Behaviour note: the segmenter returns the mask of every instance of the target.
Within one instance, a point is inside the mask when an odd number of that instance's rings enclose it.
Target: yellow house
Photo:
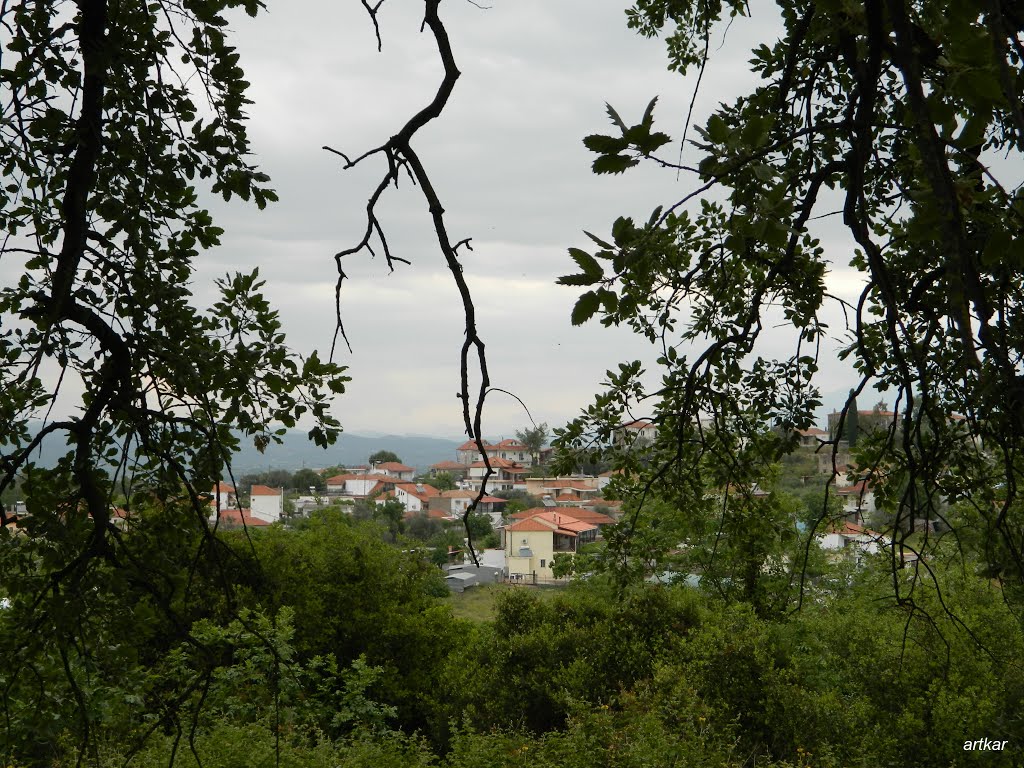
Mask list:
[[[544,512],[504,527],[506,565],[510,577],[526,577],[553,578],[552,561],[555,555],[561,553],[575,553],[581,545],[596,539],[598,527],[559,512]]]

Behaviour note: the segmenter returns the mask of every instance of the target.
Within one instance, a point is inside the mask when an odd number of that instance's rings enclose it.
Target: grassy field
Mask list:
[[[525,590],[544,599],[551,599],[563,589],[558,587],[544,587],[522,586],[501,583],[471,587],[461,594],[453,593],[446,599],[456,617],[478,622],[491,621],[494,617],[494,608],[498,598],[502,594],[511,590]]]

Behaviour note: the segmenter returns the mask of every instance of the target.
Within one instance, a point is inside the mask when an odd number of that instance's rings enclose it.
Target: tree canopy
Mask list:
[[[225,29],[229,9],[259,10],[256,0],[159,0],[145,5],[79,0],[72,15],[63,3],[0,5],[5,42],[0,147],[5,176],[3,259],[24,259],[24,278],[0,290],[0,494],[20,482],[30,515],[0,514],[1,752],[9,765],[282,765],[621,766],[687,764],[802,766],[958,764],[979,734],[1018,746],[1022,730],[1020,583],[1020,324],[1019,193],[994,153],[1018,157],[1022,138],[1020,18],[1014,5],[870,0],[860,4],[780,0],[783,39],[753,51],[760,86],[681,137],[685,157],[674,163],[656,154],[672,140],[654,127],[654,101],[634,126],[609,107],[613,134],[588,136],[596,173],[618,173],[644,161],[696,178],[694,190],[639,223],[621,217],[590,251],[570,251],[579,271],[561,282],[583,288],[571,321],[629,325],[660,348],[658,390],[644,387],[640,362],[623,362],[584,416],[558,433],[572,464],[610,462],[618,471],[606,491],[624,498],[625,517],[587,557],[606,569],[562,591],[509,587],[482,622],[455,619],[441,577],[405,533],[405,508],[395,499],[321,510],[291,526],[223,531],[210,524],[209,486],[223,480],[238,433],[264,447],[304,415],[321,445],[338,435],[326,395],[345,389],[341,367],[291,353],[256,273],[225,277],[213,308],[197,310],[188,283],[195,258],[221,235],[199,203],[203,183],[225,197],[272,203],[269,180],[249,162],[244,119],[246,81]],[[897,545],[857,566],[826,564],[811,533],[840,514],[828,491],[804,504],[775,485],[777,466],[821,400],[814,382],[832,330],[821,317],[829,301],[847,313],[839,343],[860,376],[833,436],[833,465],[855,401],[870,387],[896,393],[895,414],[876,408],[888,428],[863,430],[850,479],[872,480]],[[482,445],[481,414],[490,385],[470,294],[440,198],[413,143],[419,129],[441,116],[459,74],[437,0],[423,0],[423,28],[436,43],[444,74],[432,101],[382,144],[345,161],[346,169],[377,155],[388,165],[367,203],[365,233],[340,259],[379,243],[389,266],[394,260],[375,210],[383,192],[408,174],[419,187],[466,312],[458,394],[467,433]],[[751,11],[738,0],[639,0],[626,16],[635,30],[666,39],[672,69],[706,71],[713,32]],[[780,318],[791,326],[795,354],[783,360],[763,358],[758,342]],[[408,521],[442,561],[463,537],[422,517]],[[658,432],[649,444],[618,447],[612,437],[643,408]],[[835,212],[850,236],[850,253],[827,251],[812,222]],[[855,301],[831,295],[827,271],[848,263],[865,281]],[[85,392],[74,415],[40,422],[71,379]],[[63,438],[69,451],[53,469],[33,464],[34,448]],[[917,521],[950,523],[956,536],[936,538]],[[466,533],[485,534],[490,522],[468,509]],[[363,2],[380,42],[379,3]],[[1000,746],[986,763],[1014,765]],[[792,575],[811,576],[797,596]],[[44,363],[61,373],[48,387]]]
[[[686,505],[712,485],[755,482],[758,473],[707,433],[714,429],[757,442],[766,466],[790,446],[785,437],[758,438],[769,427],[786,434],[811,426],[821,399],[817,378],[823,354],[849,361],[859,379],[843,411],[837,435],[843,435],[857,395],[874,387],[896,405],[885,430],[859,442],[855,464],[875,488],[899,542],[892,552],[894,570],[933,543],[916,520],[941,521],[955,528],[968,521],[949,518],[951,501],[966,500],[984,532],[985,556],[1008,583],[1021,582],[1024,527],[1016,510],[1023,414],[1022,198],[1019,160],[1024,146],[1021,16],[1007,3],[868,0],[862,4],[781,0],[772,8],[737,2],[640,0],[628,12],[630,27],[666,43],[669,68],[705,84],[715,75],[714,36],[763,13],[781,21],[781,36],[750,51],[756,87],[729,103],[720,104],[705,122],[682,129],[678,162],[658,154],[672,139],[654,126],[655,99],[633,124],[609,106],[611,133],[586,137],[596,173],[621,173],[640,163],[655,163],[693,180],[690,191],[654,210],[645,222],[619,217],[606,236],[589,235],[593,248],[569,250],[578,270],[559,282],[585,288],[571,315],[575,324],[597,316],[604,325],[627,325],[657,347],[661,383],[653,390],[643,385],[641,363],[624,361],[585,415],[561,432],[561,443],[581,451],[610,440],[616,427],[642,413],[654,419],[660,434],[645,474],[634,456],[618,455],[616,465],[642,475],[642,493],[662,490]],[[839,295],[829,284],[829,272],[850,268],[861,278],[856,296]],[[793,343],[789,356],[764,356],[768,329],[777,342],[787,332]],[[729,471],[699,473],[711,456]],[[893,580],[900,599],[912,603],[912,590]]]
[[[388,462],[402,463],[400,457],[395,453],[389,450],[382,449],[371,454],[368,458],[368,462],[372,465]]]
[[[542,448],[546,445],[549,435],[549,429],[547,423],[542,423],[520,430],[516,430],[516,437],[521,443],[527,447],[531,455],[535,457],[539,454]]]
[[[217,281],[218,297],[209,308],[198,308],[189,280],[201,252],[218,244],[222,232],[200,202],[202,190],[263,207],[277,199],[267,176],[251,163],[245,120],[247,82],[225,28],[232,7],[256,14],[257,0],[165,0],[147,4],[84,0],[73,5],[55,2],[4,4],[0,144],[5,193],[0,200],[0,259],[23,265],[20,278],[0,290],[0,494],[21,480],[29,515],[0,511],[4,590],[20,620],[4,622],[12,689],[34,673],[63,677],[77,704],[78,733],[87,744],[95,712],[82,687],[115,630],[120,576],[148,597],[141,611],[188,634],[187,599],[203,564],[231,559],[212,534],[207,492],[230,471],[230,456],[242,438],[263,449],[304,417],[311,438],[324,447],[336,438],[340,425],[327,411],[330,395],[344,391],[344,368],[311,354],[303,360],[286,345],[277,313],[263,296],[259,272],[226,275]],[[146,536],[128,536],[129,518],[160,516],[164,542],[155,552]],[[55,467],[38,466],[32,453],[44,443],[68,447]]]

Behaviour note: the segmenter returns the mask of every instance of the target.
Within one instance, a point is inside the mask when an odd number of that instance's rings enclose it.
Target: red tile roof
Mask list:
[[[506,526],[506,531],[515,531],[538,532],[553,531],[558,527],[530,517],[529,519],[519,521],[513,524]]]
[[[653,422],[641,419],[639,420],[635,420],[622,425],[623,428],[636,430],[640,430],[649,427],[655,426]]]
[[[413,483],[398,483],[394,485],[396,489],[400,489],[406,493],[417,498],[421,501],[425,501],[433,497],[439,496],[440,492],[432,486],[427,484],[418,485]]]
[[[376,470],[385,470],[397,472],[410,472],[415,470],[415,468],[396,462],[384,462],[376,465]]]
[[[557,512],[545,511],[505,527],[508,531],[553,531],[563,535],[575,536],[579,533],[594,530],[598,527],[580,520],[574,517]]]
[[[515,439],[505,439],[491,446],[488,446],[488,450],[505,450],[526,451],[529,449],[522,443]]]
[[[885,540],[885,536],[878,532],[848,521],[844,521],[842,526],[833,526],[833,532],[846,536],[867,536],[877,540]]]
[[[219,520],[221,525],[234,526],[267,526],[271,524],[264,520],[253,517],[248,509],[222,509],[219,513]]]
[[[528,471],[515,461],[498,457],[490,458],[490,466],[495,469],[504,469],[507,471]],[[486,466],[485,462],[481,460],[475,462],[470,465],[473,468],[481,468]]]
[[[431,465],[430,469],[441,470],[464,470],[468,469],[468,465],[448,460]]]
[[[281,490],[262,485],[252,485],[250,496],[278,496],[282,495]]]
[[[585,508],[574,508],[571,515],[582,522],[600,526],[605,525],[614,524],[615,520],[610,516]]]
[[[459,446],[456,450],[459,451],[464,451],[479,450],[478,443],[474,440],[470,440]],[[484,442],[485,449],[486,448],[491,446],[485,441]]]
[[[613,524],[615,520],[609,516],[584,508],[573,508],[570,516],[563,513],[556,513],[561,517],[566,517],[590,524],[597,525]],[[530,519],[542,515],[548,514],[552,512],[551,508],[543,507],[537,507],[513,513],[508,517],[518,520]]]

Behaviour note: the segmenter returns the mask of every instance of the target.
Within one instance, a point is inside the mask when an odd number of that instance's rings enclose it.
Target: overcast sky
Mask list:
[[[605,329],[595,322],[573,329],[568,317],[579,290],[554,285],[557,276],[574,271],[566,248],[589,245],[581,230],[605,235],[618,214],[646,219],[655,205],[673,202],[692,188],[694,179],[651,168],[639,168],[619,177],[594,177],[581,137],[607,129],[606,100],[628,120],[638,120],[648,100],[657,95],[660,127],[678,139],[694,83],[666,70],[663,45],[627,30],[622,3],[587,0],[496,0],[484,11],[463,0],[449,0],[441,6],[462,75],[444,116],[419,134],[416,143],[446,207],[452,239],[473,238],[474,252],[463,252],[465,271],[476,304],[494,385],[517,393],[538,421],[561,426],[591,401],[607,369],[626,359],[654,359],[647,343],[622,329]],[[357,241],[364,227],[366,198],[382,172],[379,162],[343,172],[338,158],[320,149],[325,143],[353,155],[381,142],[430,99],[442,71],[430,35],[419,31],[423,3],[416,0],[386,0],[380,16],[384,50],[378,54],[370,20],[357,0],[272,0],[256,20],[239,15],[233,25],[253,99],[250,131],[258,163],[269,173],[282,201],[261,213],[243,205],[214,205],[216,217],[227,232],[222,247],[203,256],[195,279],[198,296],[224,271],[258,265],[296,351],[329,350],[334,328],[334,253]],[[464,326],[458,294],[435,243],[427,211],[417,188],[389,190],[380,215],[394,253],[413,262],[389,274],[382,258],[348,257],[343,299],[344,322],[353,350],[340,349],[335,359],[348,365],[353,381],[333,410],[348,431],[461,435],[457,364]],[[704,83],[697,118],[703,123],[715,102],[741,93],[752,83],[746,67],[751,45],[777,36],[775,20],[768,18],[734,23]],[[494,393],[485,414],[485,433],[507,436],[530,422],[518,402]],[[825,391],[846,392],[848,371],[832,367],[821,382]],[[856,287],[841,270],[832,277],[842,294]],[[848,244],[837,234],[838,264],[848,261]]]
[[[582,289],[554,285],[557,276],[576,271],[566,248],[592,246],[583,229],[605,237],[619,214],[646,220],[656,205],[673,203],[696,186],[693,178],[645,166],[615,177],[595,176],[582,137],[608,130],[607,101],[628,121],[637,122],[650,99],[658,96],[657,126],[678,141],[695,81],[667,71],[663,43],[641,38],[627,28],[622,0],[490,0],[486,10],[464,0],[444,0],[442,10],[462,76],[442,117],[420,132],[415,142],[447,211],[451,239],[472,238],[474,251],[461,253],[487,351],[492,385],[518,394],[538,421],[560,427],[590,403],[608,369],[633,358],[651,363],[656,356],[647,342],[623,329],[606,329],[594,320],[579,329],[570,326],[570,310]],[[214,279],[258,266],[292,347],[301,354],[330,350],[334,329],[335,253],[358,242],[365,226],[365,201],[384,171],[378,158],[347,172],[323,144],[356,155],[383,142],[433,97],[442,69],[430,34],[421,32],[422,0],[386,0],[380,13],[383,53],[378,53],[372,26],[359,0],[267,0],[268,9],[253,20],[239,12],[231,27],[251,89],[250,126],[255,161],[269,174],[281,200],[264,211],[238,201],[207,200],[216,220],[226,231],[220,247],[199,256],[193,289],[200,306],[214,302]],[[347,258],[342,312],[352,351],[339,346],[334,359],[348,366],[353,381],[332,409],[348,432],[462,436],[457,360],[464,334],[461,301],[437,247],[429,216],[418,188],[389,189],[378,212],[393,252],[412,263],[389,274],[383,259],[361,254]],[[716,104],[748,91],[753,81],[746,67],[751,47],[778,37],[776,18],[738,19],[725,38],[719,33],[694,117],[702,125]],[[521,405],[507,395],[493,393],[485,410],[484,431],[490,437],[510,436],[530,423]],[[840,404],[853,378],[828,349],[820,382],[828,409]],[[831,219],[818,230],[835,264],[846,265],[852,250],[839,221]],[[829,277],[832,291],[850,299],[859,289],[859,279],[849,268],[836,268]],[[791,354],[791,333],[768,331],[760,353]],[[57,410],[77,404],[76,386],[66,383]],[[843,324],[837,310],[825,318],[837,329]],[[679,143],[664,149],[674,160]]]

